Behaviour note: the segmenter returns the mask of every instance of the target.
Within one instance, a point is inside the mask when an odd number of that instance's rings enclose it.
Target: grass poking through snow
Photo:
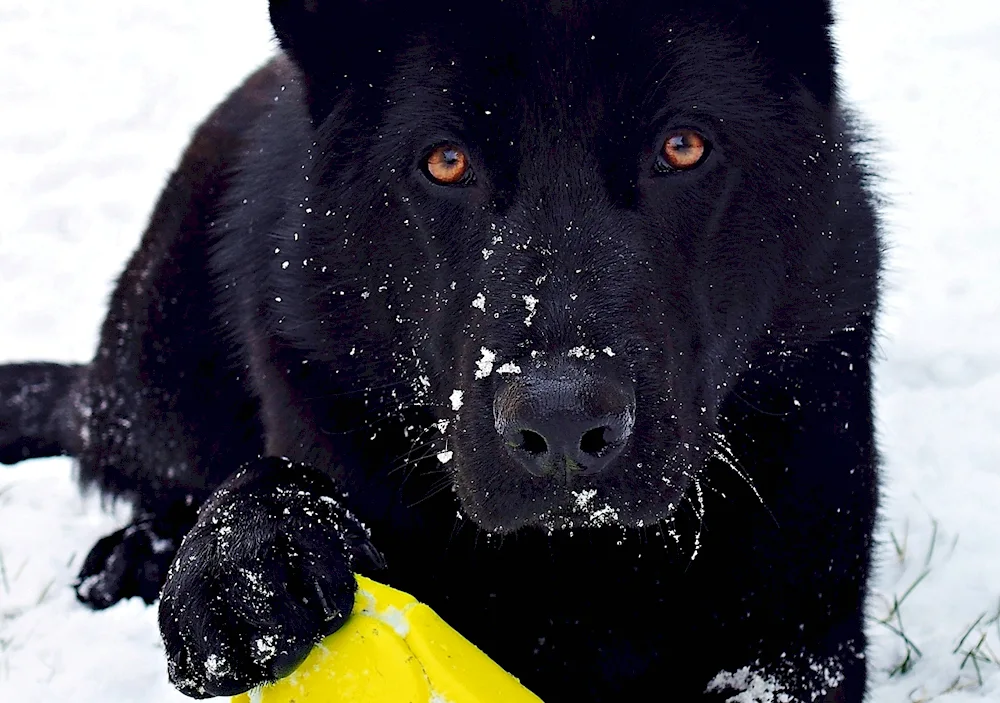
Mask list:
[[[930,518],[931,528],[927,546],[919,555],[914,555],[910,543],[909,523],[904,523],[901,534],[892,529],[888,534],[896,564],[901,574],[917,569],[917,575],[906,581],[906,587],[890,596],[876,593],[881,602],[877,614],[870,616],[870,622],[892,634],[899,641],[899,653],[883,672],[890,678],[903,678],[920,666],[926,644],[907,631],[903,613],[906,602],[954,552],[958,541],[957,535],[951,542],[946,554],[935,553],[941,540],[938,520]],[[949,693],[982,688],[989,674],[1000,670],[1000,600],[992,609],[984,611],[955,638],[956,643],[951,653],[954,657],[955,676],[949,685],[935,692],[922,685],[911,691],[909,697],[910,703],[929,703]]]

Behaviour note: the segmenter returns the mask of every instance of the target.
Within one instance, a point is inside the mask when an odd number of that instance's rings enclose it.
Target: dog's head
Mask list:
[[[719,411],[755,363],[775,349],[800,347],[856,322],[870,296],[855,283],[874,269],[872,242],[856,242],[837,219],[860,204],[840,182],[852,167],[837,111],[827,2],[715,2],[429,2],[273,0],[271,7],[278,38],[299,66],[315,131],[301,158],[301,175],[272,267],[287,337],[374,392],[391,413],[420,405],[435,411],[435,425],[413,433],[449,471],[464,512],[488,530],[507,531],[526,525],[650,524],[669,517],[719,442]]]

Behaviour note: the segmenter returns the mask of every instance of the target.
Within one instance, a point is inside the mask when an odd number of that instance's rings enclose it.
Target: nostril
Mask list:
[[[607,469],[628,445],[635,419],[635,396],[630,383],[592,375],[570,366],[556,369],[541,368],[519,376],[499,386],[493,398],[494,427],[501,438],[504,450],[522,468],[535,477],[558,475],[568,480],[569,475],[592,476]]]
[[[610,429],[606,427],[598,427],[585,432],[581,439],[580,446],[580,450],[585,454],[594,457],[599,458],[606,452],[610,445],[605,439],[605,430]]]
[[[530,430],[521,429],[520,433],[521,437],[521,443],[518,448],[531,455],[537,456],[548,453],[548,446],[546,440],[539,434]]]

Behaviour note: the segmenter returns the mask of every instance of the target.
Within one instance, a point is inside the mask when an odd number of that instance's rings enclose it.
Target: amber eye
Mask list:
[[[434,182],[445,185],[459,185],[467,182],[471,175],[468,156],[460,148],[450,145],[444,145],[436,148],[427,156],[425,165],[427,174]]]
[[[710,144],[707,139],[697,132],[690,129],[679,129],[668,134],[663,144],[658,163],[660,170],[665,172],[689,170],[698,166],[704,161],[710,150]]]

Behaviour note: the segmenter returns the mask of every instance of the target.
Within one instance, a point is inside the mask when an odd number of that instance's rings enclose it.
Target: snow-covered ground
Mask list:
[[[1000,129],[1000,4],[994,0],[840,0],[838,33],[847,92],[881,139],[876,155],[885,176],[887,230],[892,244],[878,378],[879,425],[886,470],[882,560],[871,610],[873,703],[1000,701],[1000,624],[992,620],[1000,607],[1000,372]],[[264,0],[84,2],[0,0],[0,360],[89,358],[111,284],[136,241],[155,198],[193,126],[220,96],[272,50]],[[103,513],[96,499],[80,499],[71,482],[69,460],[44,460],[0,471],[0,702],[29,703],[69,699],[81,703],[182,701],[167,685],[153,610],[129,601],[97,615],[78,607],[68,586],[92,542],[120,525],[125,515]]]

